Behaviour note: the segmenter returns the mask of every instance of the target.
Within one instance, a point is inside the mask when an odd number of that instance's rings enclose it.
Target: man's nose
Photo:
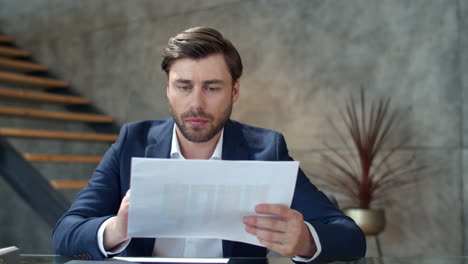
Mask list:
[[[205,107],[205,99],[206,101],[205,95],[202,88],[195,88],[193,91],[191,101],[191,108],[194,109],[204,109]]]

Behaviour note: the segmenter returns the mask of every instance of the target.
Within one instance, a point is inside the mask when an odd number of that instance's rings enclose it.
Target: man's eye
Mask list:
[[[190,88],[187,86],[178,86],[179,89],[185,91],[189,90]]]
[[[216,87],[208,87],[207,90],[211,92],[214,92],[218,90],[220,88]]]

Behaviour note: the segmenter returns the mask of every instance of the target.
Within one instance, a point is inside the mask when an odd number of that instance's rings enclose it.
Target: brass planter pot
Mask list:
[[[383,231],[385,227],[385,211],[382,209],[368,209],[354,208],[344,209],[343,211],[345,214],[352,218],[361,229],[366,236],[376,235]]]

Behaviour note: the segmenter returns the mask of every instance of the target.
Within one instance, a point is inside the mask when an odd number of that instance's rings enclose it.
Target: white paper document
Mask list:
[[[220,264],[224,263],[225,264],[229,262],[229,258],[173,258],[151,257],[115,257],[112,259],[120,260],[137,263],[192,263],[198,263],[209,264],[207,263],[216,264]]]
[[[186,160],[143,158],[133,158],[131,169],[131,189],[128,231],[128,237],[214,238],[237,241],[253,244],[260,245],[256,237],[247,233],[241,218],[248,215],[256,215],[254,209],[256,205],[262,203],[290,205],[292,201],[299,165],[298,161],[278,161],[274,162],[258,161]]]

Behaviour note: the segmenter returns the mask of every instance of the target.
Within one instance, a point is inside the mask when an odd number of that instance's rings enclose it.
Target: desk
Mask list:
[[[455,257],[386,257],[364,258],[351,262],[334,262],[337,263],[369,264],[463,264],[468,263],[468,257],[459,257],[453,256]],[[70,258],[54,255],[21,255],[21,264],[63,264],[73,259]],[[284,258],[279,258],[234,258],[230,259],[230,263],[241,264],[261,264],[265,263],[272,264],[295,264],[288,258]],[[90,263],[94,261],[86,261]]]

